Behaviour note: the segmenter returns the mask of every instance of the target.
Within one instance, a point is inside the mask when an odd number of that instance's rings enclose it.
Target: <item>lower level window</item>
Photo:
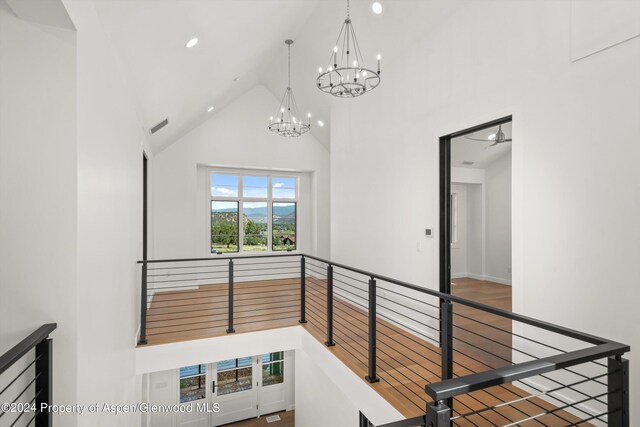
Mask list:
[[[202,364],[200,365],[196,365],[180,368],[180,403],[186,403],[197,400],[204,399],[206,396],[206,365]]]
[[[284,381],[284,363],[283,352],[276,352],[262,355],[262,387],[283,383]]]
[[[220,396],[252,389],[252,378],[253,370],[251,357],[245,358],[233,359],[222,361],[217,363],[217,395]]]

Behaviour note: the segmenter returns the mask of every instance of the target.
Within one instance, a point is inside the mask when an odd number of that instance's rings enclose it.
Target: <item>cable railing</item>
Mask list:
[[[53,383],[52,366],[53,342],[49,335],[56,329],[57,325],[53,323],[43,325],[10,349],[0,357],[0,402],[2,406],[0,413],[0,425],[15,426],[25,426],[47,427],[52,425],[51,416],[48,409],[52,402],[52,389]]]
[[[301,324],[407,417],[383,427],[420,426],[488,426],[505,427],[517,425],[556,426],[629,426],[628,362],[621,357],[630,350],[629,346],[469,300],[307,254],[285,253],[276,255],[222,256],[206,258],[142,261],[142,288],[140,345],[168,342]],[[362,413],[361,425],[372,425]]]

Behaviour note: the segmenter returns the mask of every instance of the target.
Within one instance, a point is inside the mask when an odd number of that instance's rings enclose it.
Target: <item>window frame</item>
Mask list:
[[[300,195],[301,175],[297,173],[272,171],[252,170],[234,170],[211,168],[206,171],[209,217],[208,226],[209,232],[209,254],[213,256],[233,254],[237,255],[286,252],[281,250],[273,251],[273,203],[293,203],[295,207],[295,217],[294,221],[296,233],[296,240],[294,252],[299,250],[298,210],[300,202]],[[231,252],[214,253],[211,229],[211,220],[212,202],[238,202],[238,246],[237,251]],[[244,251],[244,228],[241,224],[243,220],[245,202],[262,203],[267,203],[267,238],[266,251]],[[211,190],[211,178],[214,175],[238,176],[238,195],[233,197],[213,196]],[[267,198],[251,197],[244,197],[244,180],[245,176],[262,177],[267,177]],[[273,178],[291,178],[295,180],[294,198],[273,198]]]
[[[268,362],[264,362],[263,358],[264,354],[260,356],[261,367],[260,368],[260,381],[262,387],[267,387],[282,384],[285,382],[285,351],[280,351],[278,352],[271,352],[265,354],[281,353],[281,358],[277,360],[272,360]],[[281,374],[282,378],[281,382],[264,385],[264,368],[276,364],[281,364],[281,368],[282,372]]]
[[[189,365],[178,369],[178,399],[179,405],[187,405],[201,400],[206,399],[207,393],[207,385],[208,381],[209,369],[206,364],[197,364],[195,365]],[[201,398],[189,400],[182,402],[182,389],[181,384],[182,380],[191,379],[191,378],[204,377],[204,390],[205,396]],[[193,366],[198,366],[198,373],[191,375],[182,376],[180,372],[184,368],[188,368]],[[204,372],[202,372],[202,367],[204,367]],[[198,384],[201,384],[200,379]]]

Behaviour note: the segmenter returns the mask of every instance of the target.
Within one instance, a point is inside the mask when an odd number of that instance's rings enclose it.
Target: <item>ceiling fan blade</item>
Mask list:
[[[494,142],[494,143],[484,148],[486,149],[490,148],[499,144],[498,142]]]
[[[511,137],[510,139],[505,139],[505,142],[512,142],[512,141]]]
[[[470,140],[483,142],[487,141],[486,139],[474,138],[466,136],[465,137],[465,138]]]

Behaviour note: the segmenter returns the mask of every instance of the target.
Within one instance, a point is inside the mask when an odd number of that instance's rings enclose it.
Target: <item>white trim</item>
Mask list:
[[[451,275],[451,279],[457,279],[468,278],[483,281],[487,281],[494,282],[499,284],[511,286],[513,282],[509,279],[471,273],[456,273]]]
[[[383,309],[377,309],[377,313],[383,315],[383,319],[401,328],[415,337],[422,339],[428,339],[432,341],[434,345],[439,346],[439,342],[435,338],[434,334],[415,325],[411,325],[411,324],[402,320],[396,315]],[[357,307],[363,303],[359,301],[340,290],[334,289],[334,293],[337,297],[352,303]],[[419,335],[413,331],[416,329],[421,333]]]

